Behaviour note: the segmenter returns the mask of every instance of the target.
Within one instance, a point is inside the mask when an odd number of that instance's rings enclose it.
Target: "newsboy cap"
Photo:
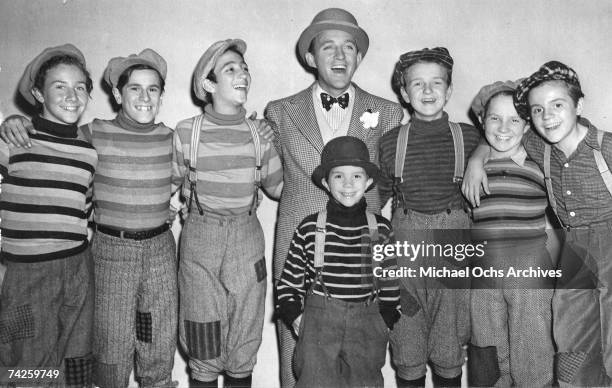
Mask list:
[[[46,48],[39,54],[27,65],[21,78],[18,84],[18,89],[20,93],[26,101],[33,105],[36,105],[36,101],[31,92],[34,86],[35,79],[38,72],[43,64],[52,58],[58,56],[68,56],[73,57],[79,61],[86,68],[86,62],[83,54],[78,48],[71,44],[67,43],[59,46]]]
[[[127,57],[115,57],[110,59],[104,73],[104,81],[112,87],[116,87],[120,76],[125,70],[135,65],[146,65],[156,70],[160,74],[161,78],[165,81],[167,73],[167,62],[156,52],[150,48],[146,48],[138,54],[131,54]]]
[[[497,81],[492,84],[486,85],[481,88],[471,104],[472,111],[476,114],[478,118],[482,119],[484,114],[485,107],[491,98],[493,96],[501,92],[507,91],[513,94],[518,86],[522,79],[515,81],[508,80],[506,81]]]

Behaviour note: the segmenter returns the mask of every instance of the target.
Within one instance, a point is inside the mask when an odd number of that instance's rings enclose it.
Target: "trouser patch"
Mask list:
[[[65,358],[65,378],[67,386],[68,385],[90,386],[92,382],[93,370],[93,359],[91,355],[87,355],[89,356],[74,358]]]
[[[573,380],[576,374],[586,359],[587,355],[585,352],[563,352],[557,354],[557,373],[559,381],[571,383]]]
[[[33,337],[34,335],[34,320],[31,305],[27,304],[26,305],[18,306],[8,310],[5,314],[5,318],[0,321],[0,342],[4,343],[8,343],[16,340]]]
[[[257,280],[257,282],[260,282],[266,278],[267,274],[265,259],[266,258],[262,258],[254,264]]]
[[[496,346],[480,347],[469,343],[468,350],[468,358],[470,361],[468,364],[469,385],[476,387],[488,387],[492,386],[497,382],[501,375],[498,361]]]
[[[420,306],[417,300],[411,295],[409,291],[402,287],[400,290],[400,301],[402,310],[402,314],[407,315],[405,316],[411,317],[418,313]]]
[[[219,357],[221,353],[220,351],[221,345],[221,326],[220,321],[208,322],[204,323],[185,320],[184,325],[186,341],[190,358],[191,357],[199,360],[207,360]]]
[[[139,341],[147,343],[152,343],[152,316],[150,312],[145,313],[143,312],[137,312],[136,327],[136,336]]]

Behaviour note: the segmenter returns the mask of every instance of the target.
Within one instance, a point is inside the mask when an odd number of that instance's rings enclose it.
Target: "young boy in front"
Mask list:
[[[2,177],[0,217],[2,232],[1,258],[7,268],[0,295],[0,364],[3,374],[10,368],[40,369],[47,368],[60,370],[64,378],[52,381],[62,386],[91,386],[93,363],[91,340],[93,317],[93,284],[92,261],[88,238],[88,219],[91,213],[92,182],[98,159],[95,150],[78,130],[77,123],[87,106],[92,85],[83,54],[70,43],[60,46],[47,48],[29,63],[19,83],[19,91],[25,100],[41,111],[32,121],[38,133],[32,136],[31,148],[14,148],[0,142],[0,173]],[[33,380],[24,381],[26,385],[34,384]]]
[[[179,282],[180,300],[179,331],[181,343],[188,355],[193,386],[217,387],[219,374],[225,372],[224,383],[226,387],[247,387],[251,385],[251,377],[262,335],[266,284],[266,265],[264,257],[264,235],[256,215],[260,186],[272,197],[278,198],[282,185],[282,169],[280,160],[271,142],[260,142],[253,120],[245,119],[245,105],[251,82],[251,76],[243,56],[246,49],[245,42],[236,38],[217,42],[207,49],[196,66],[193,84],[195,95],[205,103],[204,114],[179,122],[174,136],[175,144],[176,167],[182,175],[188,175],[182,192],[188,200],[189,212],[181,235],[180,248]]]
[[[588,120],[580,117],[583,110],[584,95],[577,75],[573,69],[558,61],[551,61],[520,83],[514,96],[515,105],[520,115],[531,123],[537,134],[532,130],[523,136],[523,144],[527,152],[544,172],[549,202],[564,229],[565,240],[558,266],[563,272],[553,297],[553,336],[557,346],[555,372],[560,386],[609,386],[612,368],[612,297],[609,290],[612,282],[612,177],[608,168],[612,162],[612,134],[596,129]],[[482,161],[490,150],[483,144],[470,160],[463,191],[474,205],[480,205],[479,191],[483,182]]]
[[[393,236],[389,222],[381,216],[368,212],[364,193],[373,187],[379,173],[377,166],[371,163],[365,143],[355,137],[343,136],[330,140],[323,149],[320,164],[312,174],[312,181],[330,196],[325,210],[308,216],[302,221],[295,232],[277,288],[277,311],[282,320],[298,334],[294,363],[297,380],[296,387],[383,387],[381,369],[384,365],[389,332],[399,318],[399,288],[395,279],[381,275],[383,270],[396,268],[395,256],[383,258],[381,262],[375,261],[372,250],[373,244],[392,244]]]
[[[476,128],[467,124],[451,123],[444,108],[452,93],[452,76],[453,60],[446,48],[437,47],[408,52],[402,55],[396,65],[393,80],[394,87],[413,110],[410,122],[387,133],[381,139],[379,147],[379,160],[381,171],[379,191],[383,205],[392,196],[394,200],[393,229],[399,241],[417,242],[430,240],[435,229],[469,229],[470,222],[458,184],[463,176],[464,155],[469,155],[478,143],[480,136]],[[461,370],[464,360],[463,346],[467,341],[469,334],[468,290],[443,289],[443,285],[416,277],[401,279],[403,316],[390,337],[394,363],[397,367],[397,384],[402,387],[425,386],[426,363],[431,361],[434,385],[459,386],[461,382]],[[410,265],[401,258],[397,265]]]
[[[553,270],[552,262],[546,248],[546,215],[547,201],[543,174],[535,162],[528,156],[520,141],[529,127],[528,122],[519,116],[513,104],[513,98],[518,82],[500,81],[482,87],[472,104],[472,110],[482,124],[487,142],[492,148],[485,168],[490,180],[491,194],[483,197],[480,206],[473,209],[473,236],[478,242],[487,241],[485,255],[473,261],[473,267],[495,268],[509,275],[514,271],[523,271],[532,269]],[[469,386],[501,386],[540,387],[551,386],[553,382],[553,362],[554,350],[551,328],[551,309],[552,289],[555,278],[550,276],[534,277],[510,277],[504,278],[473,278],[470,302],[472,334],[469,351]]]

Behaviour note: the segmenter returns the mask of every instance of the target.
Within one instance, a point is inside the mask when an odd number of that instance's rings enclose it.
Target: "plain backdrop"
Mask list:
[[[353,13],[370,38],[370,48],[354,78],[359,86],[372,93],[397,101],[390,84],[393,66],[401,53],[425,47],[446,46],[456,62],[453,74],[454,93],[446,109],[454,121],[468,121],[468,109],[472,99],[482,85],[498,80],[514,79],[531,74],[546,61],[556,59],[568,64],[578,72],[586,96],[584,115],[602,130],[612,128],[612,119],[608,113],[612,105],[612,46],[608,43],[612,32],[612,1],[602,0],[476,0],[454,1],[432,0],[353,0],[323,1],[264,0],[250,1],[226,0],[0,0],[0,117],[24,111],[15,96],[16,85],[26,64],[44,48],[70,42],[83,50],[95,85],[91,101],[82,122],[114,116],[107,95],[101,87],[103,70],[111,57],[129,55],[150,46],[169,62],[164,100],[158,119],[172,127],[181,119],[198,114],[200,110],[191,95],[191,76],[196,63],[206,48],[219,39],[242,38],[249,45],[245,56],[253,78],[247,109],[261,114],[268,101],[293,94],[310,85],[315,78],[300,65],[295,54],[296,39],[318,11],[328,7],[342,7]],[[278,387],[278,363],[274,327],[270,320],[272,311],[271,288],[269,284],[263,340],[254,374],[254,387]],[[271,273],[271,252],[277,205],[266,198],[258,213],[265,230],[268,273]],[[177,353],[174,377],[186,387],[185,363]],[[389,364],[385,368],[386,386],[395,386]]]

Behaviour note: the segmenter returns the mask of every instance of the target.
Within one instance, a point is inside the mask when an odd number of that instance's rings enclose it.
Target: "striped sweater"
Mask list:
[[[251,132],[245,121],[245,112],[243,108],[238,115],[224,115],[214,112],[209,104],[207,105],[202,123],[197,159],[197,195],[200,203],[204,210],[222,215],[238,215],[250,211],[254,190],[255,150]],[[261,179],[262,187],[270,196],[278,198],[282,185],[283,173],[280,159],[272,143],[262,140]],[[187,177],[189,161],[192,126],[195,116],[178,123],[174,136],[175,152],[175,168],[181,176]],[[190,198],[190,188],[186,181],[183,187],[184,198]]]
[[[485,165],[491,194],[482,196],[479,207],[473,209],[473,228],[478,230],[477,237],[489,240],[500,239],[506,240],[542,238],[545,234],[545,211],[548,206],[543,174],[536,163],[526,156],[526,152],[523,148],[514,157],[488,160]]]
[[[463,208],[464,201],[458,184],[453,183],[454,167],[454,151],[453,140],[448,121],[448,116],[444,111],[443,118],[432,121],[425,121],[412,117],[403,173],[403,181],[400,185],[400,189],[405,198],[406,208],[423,213],[432,214],[440,213],[448,209],[459,209]],[[381,176],[378,185],[382,205],[393,195],[392,188],[394,173],[396,147],[400,126],[385,134],[381,139],[379,146],[379,165],[381,169]],[[476,128],[470,125],[461,123],[464,142],[465,162],[480,140],[480,134]]]
[[[94,181],[94,218],[96,223],[118,229],[135,231],[150,229],[163,225],[167,219],[171,194],[173,190],[171,183],[180,184],[182,180],[177,175],[173,181],[172,157],[173,153],[173,131],[162,123],[140,124],[130,119],[121,110],[114,120],[96,120],[82,127],[83,132],[89,137],[98,154],[99,161]]]
[[[32,148],[9,148],[4,142],[0,142],[0,173],[3,177],[0,198],[0,214],[2,233],[1,255],[3,259],[20,262],[35,262],[52,260],[72,256],[86,249],[87,245],[87,229],[88,219],[91,213],[92,185],[97,159],[96,151],[84,138],[75,125],[65,125],[52,122],[35,116],[33,124],[38,133],[30,136]]]
[[[324,251],[325,261],[321,272],[323,281],[328,292],[331,297],[351,302],[363,302],[371,297],[374,284],[374,279],[371,252],[364,258],[363,249],[369,240],[369,233],[365,211],[367,206],[365,199],[350,208],[345,207],[331,198],[327,205],[326,236]],[[318,212],[306,217],[298,227],[294,234],[281,277],[277,285],[277,309],[282,319],[289,324],[302,312],[305,295],[311,287],[314,294],[326,296],[322,286],[316,279],[316,273],[314,267],[315,234]],[[379,299],[382,307],[399,310],[399,286],[396,278],[379,277]],[[394,244],[390,223],[380,215],[376,215],[380,237],[379,244]],[[384,257],[381,263],[381,269],[395,269],[397,265],[396,256]]]

